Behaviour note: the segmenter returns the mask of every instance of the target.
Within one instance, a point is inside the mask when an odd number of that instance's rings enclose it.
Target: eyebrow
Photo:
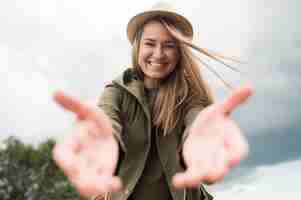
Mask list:
[[[156,42],[156,40],[151,38],[144,38],[143,40],[145,41]],[[176,41],[172,40],[166,40],[168,41],[164,41],[164,43],[171,43],[176,44]]]
[[[149,38],[145,38],[142,40],[145,40],[155,42],[156,40]]]

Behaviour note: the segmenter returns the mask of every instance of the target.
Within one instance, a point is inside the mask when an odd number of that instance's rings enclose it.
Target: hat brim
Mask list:
[[[180,29],[180,30],[186,37],[191,38],[193,37],[193,29],[191,23],[184,17],[174,12],[158,10],[153,10],[144,12],[138,14],[131,18],[127,26],[127,37],[132,45],[137,31],[141,26],[145,24],[145,22],[158,16],[161,16],[170,20],[174,23],[174,25]]]

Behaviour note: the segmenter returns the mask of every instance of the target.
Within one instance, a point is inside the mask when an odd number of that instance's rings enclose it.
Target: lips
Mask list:
[[[162,67],[166,66],[167,63],[158,63],[152,62],[148,62],[149,65],[153,67]]]

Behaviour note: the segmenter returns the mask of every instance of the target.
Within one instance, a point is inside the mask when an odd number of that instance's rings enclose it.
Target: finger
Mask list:
[[[178,173],[173,177],[173,184],[176,188],[191,187],[197,187],[200,183],[203,177],[207,173],[204,173],[208,170],[203,170],[199,168],[194,168],[190,167],[192,168],[186,168],[188,169],[184,172]]]
[[[87,197],[95,196],[97,195],[101,196],[105,195],[108,190],[107,188],[107,184],[103,182],[99,178],[95,176],[85,174],[79,178],[79,177],[73,179],[69,179],[72,184],[82,196]]]
[[[223,180],[225,176],[230,170],[228,167],[224,166],[222,167],[224,168],[216,169],[215,167],[215,171],[209,172],[208,175],[204,176],[202,180],[202,182],[211,183],[211,184],[219,181]]]
[[[54,100],[60,105],[66,109],[76,114],[78,119],[81,120],[91,120],[95,122],[97,127],[102,131],[97,131],[97,134],[102,134],[100,135],[106,136],[112,134],[113,130],[110,122],[108,118],[101,109],[91,108],[91,107],[68,95],[61,91],[56,91],[54,94]]]
[[[86,197],[88,197],[98,195],[103,195],[109,192],[114,192],[119,191],[122,187],[121,180],[117,177],[111,177],[113,176],[107,173],[104,173],[100,175],[94,174],[90,172],[86,171],[83,171],[82,175],[79,177],[70,180],[72,183],[77,189],[80,194]]]
[[[224,148],[221,151],[221,153],[218,158],[216,158],[212,161],[210,169],[209,169],[207,174],[203,177],[202,181],[212,182],[216,182],[222,180],[227,173],[229,172],[228,163],[228,157]]]
[[[66,94],[65,92],[61,91],[56,91],[53,95],[53,97],[55,101],[56,102],[64,108],[76,114],[79,119],[85,119],[89,117],[87,116],[90,116],[92,111],[91,111],[90,107],[82,103],[78,100]]]
[[[228,166],[228,153],[221,143],[221,146],[215,149],[209,156],[206,161],[207,163],[208,161],[208,166],[209,166],[206,174],[202,177],[202,181],[211,182],[215,182],[221,180],[227,174],[229,170],[227,166]]]
[[[122,183],[120,178],[116,176],[112,177],[112,178],[109,184],[110,190],[110,191],[115,192],[117,192],[121,190],[122,188]]]
[[[222,103],[222,109],[225,114],[230,114],[235,108],[243,103],[253,94],[253,90],[251,86],[245,86],[240,88],[239,88],[234,91],[231,96],[226,99],[224,103]]]
[[[232,131],[231,133],[227,134],[227,136],[225,139],[225,147],[228,153],[228,157],[229,159],[228,164],[229,168],[233,168],[234,166],[238,165],[240,161],[246,158],[249,152],[249,146],[247,141],[240,131],[239,131],[237,127],[237,131]]]
[[[97,186],[98,184],[100,185],[96,188],[99,189],[100,191],[107,192],[116,192],[122,189],[122,183],[120,178],[116,176],[112,176],[112,173],[108,172],[103,172],[103,173],[99,175],[94,175],[95,179],[94,179]]]

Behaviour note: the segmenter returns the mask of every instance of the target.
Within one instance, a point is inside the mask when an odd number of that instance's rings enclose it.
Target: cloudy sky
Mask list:
[[[297,141],[301,138],[300,132],[301,112],[297,103],[301,101],[298,91],[301,91],[300,69],[301,59],[301,29],[298,20],[301,16],[297,9],[301,7],[301,2],[297,0],[242,0],[222,1],[214,0],[192,1],[169,0],[172,5],[191,20],[195,27],[197,43],[209,49],[240,58],[246,64],[234,65],[242,71],[243,75],[236,74],[213,62],[214,67],[231,83],[236,86],[249,82],[255,87],[256,94],[247,104],[236,111],[233,116],[245,132],[251,147],[250,157],[227,176],[224,181],[208,188],[219,199],[243,199],[247,200],[256,198],[283,199],[287,197],[298,198],[301,193],[297,187],[301,179],[301,148]],[[56,89],[61,89],[87,102],[94,103],[102,90],[104,84],[112,79],[130,64],[130,46],[126,39],[125,26],[130,17],[140,11],[150,7],[158,2],[154,0],[142,1],[119,1],[111,0],[104,3],[98,0],[50,0],[3,0],[0,4],[0,102],[1,107],[0,140],[13,135],[29,143],[37,143],[51,137],[60,139],[67,134],[72,124],[72,116],[56,106],[51,99],[52,92]],[[204,70],[219,100],[223,99],[228,92],[217,79]]]

